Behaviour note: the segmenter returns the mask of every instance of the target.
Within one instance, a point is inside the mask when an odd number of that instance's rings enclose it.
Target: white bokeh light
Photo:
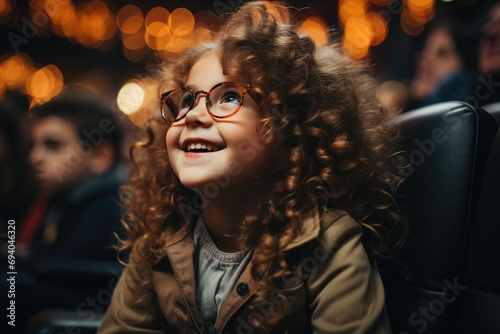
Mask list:
[[[134,81],[130,81],[123,85],[119,92],[117,96],[117,104],[120,110],[124,113],[128,115],[133,113],[137,111],[143,105],[145,98],[145,93],[144,89],[140,83]]]

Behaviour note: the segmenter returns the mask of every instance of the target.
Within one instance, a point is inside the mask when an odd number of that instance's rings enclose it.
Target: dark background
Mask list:
[[[106,49],[90,49],[64,38],[51,35],[42,38],[37,36],[29,38],[27,43],[19,44],[18,49],[31,57],[35,66],[41,67],[54,63],[61,71],[66,85],[76,83],[82,80],[92,81],[91,74],[97,71],[106,82],[104,94],[115,95],[126,81],[145,74],[147,61],[131,62],[123,55],[120,39],[116,36],[107,45]],[[384,42],[372,48],[367,59],[374,67],[376,74],[381,81],[396,80],[406,84],[413,75],[417,52],[422,47],[425,31],[417,36],[408,36],[401,28],[398,14],[390,14],[389,30],[388,35]],[[432,25],[433,22],[444,18],[454,20],[466,31],[478,31],[486,19],[489,10],[496,1],[482,0],[461,0],[449,1],[435,0],[436,16],[427,26]],[[143,0],[139,1],[123,0],[106,1],[111,10],[117,13],[120,8],[128,4],[133,4],[141,8],[144,14],[154,7],[163,6],[171,12],[178,7],[186,7],[194,13],[205,10],[216,12],[214,1],[186,0],[182,1],[162,0]],[[10,19],[0,23],[0,61],[16,52],[7,36],[12,32],[22,36],[24,24],[22,18],[29,17],[28,1],[12,0],[14,7]],[[323,17],[331,29],[339,29],[337,14],[338,1],[319,0],[315,1],[291,0],[287,3],[298,8],[308,7],[304,11],[304,15],[318,15]],[[242,0],[219,0],[219,4],[230,6],[243,2]],[[387,11],[387,7],[379,7],[372,5],[371,10],[375,12]],[[22,90],[7,90],[8,94],[23,95]],[[75,5],[80,5],[88,1],[72,0]],[[393,2],[404,5],[406,0],[393,0]],[[0,0],[1,3],[9,0]]]

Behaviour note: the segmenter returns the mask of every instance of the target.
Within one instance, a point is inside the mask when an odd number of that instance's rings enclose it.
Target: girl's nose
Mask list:
[[[213,120],[209,113],[207,109],[207,105],[206,101],[207,97],[206,94],[200,93],[199,92],[194,103],[194,107],[188,112],[185,118],[186,124],[195,125],[205,125],[212,124]]]

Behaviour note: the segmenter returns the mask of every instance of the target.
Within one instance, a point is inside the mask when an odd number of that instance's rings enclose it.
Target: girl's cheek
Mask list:
[[[167,130],[166,136],[165,138],[167,151],[169,154],[173,153],[172,151],[178,144],[180,133],[175,129],[169,128],[171,129]]]

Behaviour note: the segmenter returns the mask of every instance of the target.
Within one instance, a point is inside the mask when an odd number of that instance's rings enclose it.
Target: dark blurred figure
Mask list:
[[[27,135],[27,101],[22,100],[12,95],[7,95],[0,103],[0,225],[2,237],[2,243],[4,245],[7,228],[7,224],[9,220],[15,220],[17,227],[25,217],[28,207],[32,204],[36,190],[32,169],[28,161],[29,147],[29,139]]]
[[[58,258],[113,259],[115,254],[110,247],[112,233],[119,225],[121,213],[117,200],[118,187],[124,182],[125,174],[120,162],[123,142],[123,127],[114,111],[102,101],[89,93],[71,91],[31,110],[32,126],[31,130],[33,145],[30,155],[30,161],[34,169],[36,178],[40,185],[42,196],[49,197],[49,204],[42,224],[35,233],[29,248],[29,257],[35,259],[51,257]]]
[[[407,109],[412,109],[444,101],[463,100],[470,96],[477,77],[477,57],[476,52],[480,34],[471,28],[462,27],[455,23],[440,21],[431,27],[425,41],[425,45],[419,57],[415,77],[410,86],[410,104]]]
[[[479,68],[482,79],[480,83],[478,83],[476,94],[481,105],[486,105],[495,102],[500,102],[500,2],[497,2],[490,11],[489,18],[485,25],[483,27],[481,39],[479,47]],[[482,89],[480,84],[482,84]]]
[[[126,174],[122,161],[122,147],[124,140],[123,124],[118,112],[94,94],[82,90],[70,89],[44,104],[35,107],[30,111],[32,147],[29,157],[40,190],[37,201],[46,203],[44,212],[40,215],[39,208],[33,208],[36,214],[29,213],[19,232],[18,255],[25,255],[17,260],[16,301],[18,308],[16,320],[16,332],[22,332],[22,328],[36,311],[48,308],[70,308],[74,310],[93,293],[89,286],[91,282],[79,277],[66,279],[60,274],[52,274],[65,269],[57,267],[63,263],[74,265],[79,261],[100,260],[115,261],[115,252],[112,246],[114,240],[113,233],[119,231],[121,216],[118,194],[119,187],[125,182]]]

